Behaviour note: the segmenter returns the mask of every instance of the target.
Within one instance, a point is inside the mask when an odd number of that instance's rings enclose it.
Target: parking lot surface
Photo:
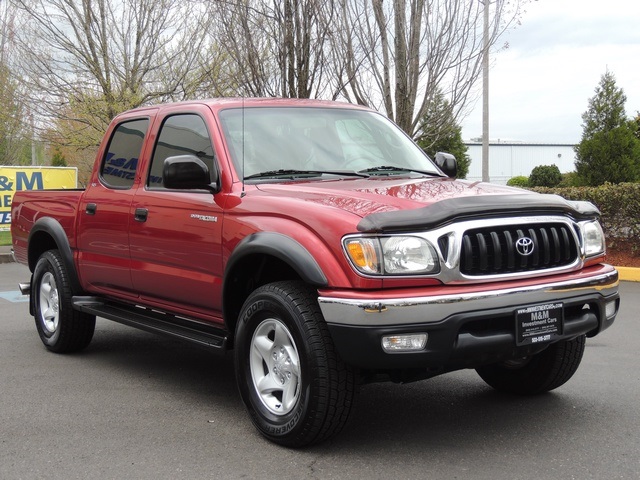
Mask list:
[[[17,293],[17,282],[29,280],[27,268],[11,263],[0,266],[0,478],[5,479],[263,479],[387,479],[391,478],[452,479],[640,479],[640,354],[640,283],[621,282],[622,309],[612,329],[589,341],[580,370],[567,384],[552,393],[530,398],[497,394],[472,371],[463,371],[408,385],[380,384],[362,386],[357,406],[347,429],[332,441],[305,450],[289,450],[269,443],[257,434],[244,411],[235,386],[232,359],[99,319],[92,344],[80,354],[58,355],[46,351],[39,339],[25,299]]]

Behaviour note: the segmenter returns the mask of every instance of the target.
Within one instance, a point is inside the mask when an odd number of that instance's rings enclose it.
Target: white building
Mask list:
[[[562,173],[575,171],[575,153],[573,144],[536,144],[516,142],[489,142],[489,177],[491,183],[506,184],[509,179],[515,176],[529,176],[534,167],[542,165],[556,165]],[[467,179],[477,181],[482,179],[482,143],[474,142],[466,143],[468,149],[467,153],[471,160]]]

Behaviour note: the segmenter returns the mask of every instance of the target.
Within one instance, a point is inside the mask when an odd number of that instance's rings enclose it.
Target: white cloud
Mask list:
[[[557,143],[577,143],[582,134],[581,115],[586,109],[602,74],[608,70],[615,75],[618,87],[623,88],[627,96],[626,110],[629,116],[634,115],[640,107],[640,2],[613,0],[606,2],[570,0],[543,0],[530,4],[520,27],[504,36],[511,48],[493,55],[490,77],[490,138]],[[481,136],[482,114],[481,100],[463,123],[463,137],[468,138]]]

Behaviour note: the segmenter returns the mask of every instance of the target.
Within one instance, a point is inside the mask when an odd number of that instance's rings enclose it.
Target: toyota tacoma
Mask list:
[[[618,274],[605,260],[605,240],[594,205],[508,187],[456,179],[456,158],[443,152],[430,159],[407,135],[381,114],[359,106],[325,101],[276,99],[221,99],[143,107],[116,116],[104,136],[86,189],[16,192],[12,207],[12,239],[15,259],[29,266],[32,278],[19,286],[30,298],[29,307],[42,343],[53,352],[75,352],[90,345],[97,316],[177,338],[223,353],[232,350],[240,395],[254,425],[268,440],[296,448],[325,440],[341,430],[352,409],[358,384],[377,381],[411,382],[462,369],[475,369],[484,381],[497,390],[528,395],[554,390],[570,379],[580,364],[586,341],[611,326],[619,309]]]

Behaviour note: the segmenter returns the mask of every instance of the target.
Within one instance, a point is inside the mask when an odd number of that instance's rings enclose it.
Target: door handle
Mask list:
[[[97,204],[93,203],[88,203],[86,206],[86,211],[85,209],[86,214],[91,215],[95,215],[97,208]]]
[[[135,214],[134,219],[139,222],[145,222],[147,219],[148,214],[148,210],[145,208],[136,208],[135,210]]]

